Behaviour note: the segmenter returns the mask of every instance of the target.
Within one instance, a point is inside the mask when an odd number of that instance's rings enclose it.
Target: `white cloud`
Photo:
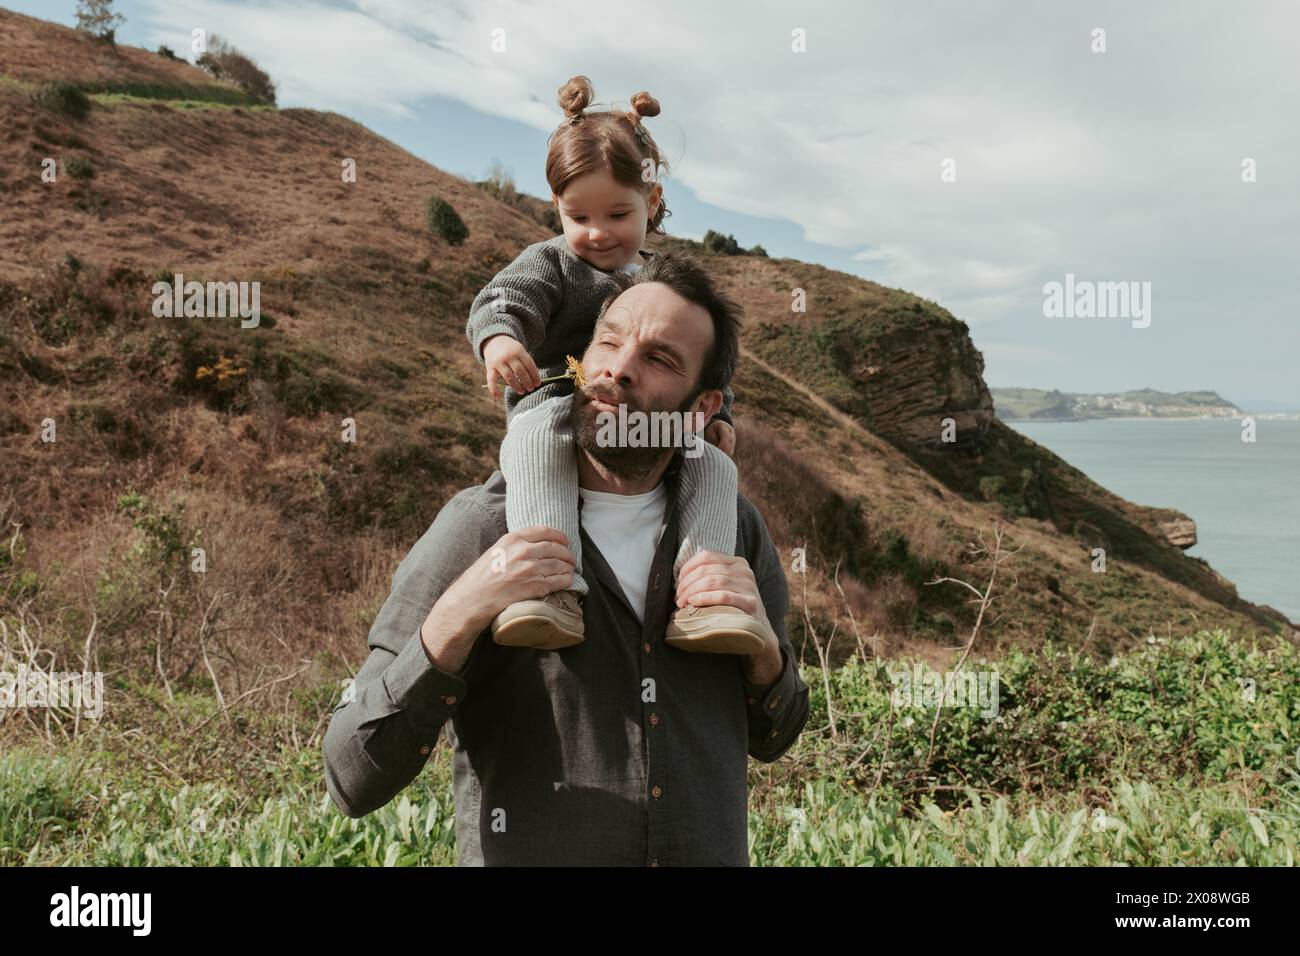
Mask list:
[[[641,88],[660,98],[664,114],[648,122],[675,160],[672,176],[716,208],[799,223],[808,241],[849,249],[878,266],[877,280],[933,298],[973,323],[1029,321],[1041,304],[1041,284],[1068,271],[1095,279],[1155,281],[1162,315],[1178,318],[1176,350],[1241,303],[1245,288],[1262,282],[1288,303],[1300,295],[1293,263],[1300,260],[1300,123],[1300,59],[1294,55],[1300,5],[1264,0],[1248,8],[1186,0],[1052,4],[1039,2],[812,4],[704,4],[694,1],[577,3],[366,0],[342,7],[316,2],[147,1],[160,42],[207,22],[257,59],[281,84],[282,100],[350,112],[378,110],[405,115],[428,96],[451,97],[483,112],[550,131],[560,119],[553,93],[573,73],[591,75],[602,101],[623,106]],[[1295,336],[1281,316],[1259,315],[1256,334]],[[1238,171],[1244,155],[1259,160],[1259,183],[1242,185]],[[1105,26],[1109,51],[1091,53],[1090,31]],[[794,28],[807,30],[807,53],[792,53],[789,39]],[[957,182],[940,182],[940,163],[949,156],[957,162]],[[490,51],[494,29],[504,30],[506,53]],[[1148,338],[1167,334],[1158,316]]]

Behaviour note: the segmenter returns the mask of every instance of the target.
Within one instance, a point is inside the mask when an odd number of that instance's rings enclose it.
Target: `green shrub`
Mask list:
[[[991,501],[995,499],[1002,489],[1004,485],[1004,480],[1002,476],[998,475],[984,476],[979,481],[979,489],[982,497],[987,501]]]
[[[208,38],[206,51],[197,59],[196,64],[217,79],[231,82],[257,101],[272,105],[276,104],[276,93],[274,81],[254,61],[218,35],[212,34]]]
[[[65,173],[75,179],[87,180],[95,177],[95,169],[93,163],[87,158],[79,156],[73,156],[65,161],[64,168]]]
[[[91,104],[84,90],[75,84],[67,81],[56,81],[44,85],[37,90],[33,97],[37,105],[45,109],[80,120],[88,114]]]
[[[437,235],[452,245],[460,245],[469,234],[467,227],[451,205],[436,196],[431,196],[426,203],[426,217],[431,230]]]
[[[719,233],[709,229],[703,238],[702,243],[707,251],[715,254],[736,255],[742,254],[742,250],[733,236]]]

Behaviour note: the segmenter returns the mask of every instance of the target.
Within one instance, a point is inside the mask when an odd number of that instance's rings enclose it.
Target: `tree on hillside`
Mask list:
[[[273,105],[277,104],[275,85],[267,73],[257,66],[255,62],[220,36],[211,33],[207,40],[207,51],[197,59],[196,64],[217,79],[229,80],[253,98]]]
[[[115,43],[115,32],[126,20],[112,9],[112,0],[79,0],[76,11],[77,29],[109,43]]]

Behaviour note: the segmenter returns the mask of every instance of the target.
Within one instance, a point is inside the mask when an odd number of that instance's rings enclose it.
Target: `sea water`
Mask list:
[[[1112,492],[1137,504],[1178,509],[1196,522],[1198,542],[1188,553],[1202,558],[1233,583],[1245,600],[1273,606],[1294,621],[1300,621],[1300,421],[1255,419],[1255,442],[1242,442],[1243,426],[1238,419],[1116,419],[1075,422],[1010,422],[1011,427],[1044,446]]]

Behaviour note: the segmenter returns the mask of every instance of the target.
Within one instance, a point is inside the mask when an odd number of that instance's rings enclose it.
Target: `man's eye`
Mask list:
[[[612,218],[619,219],[624,217],[629,214],[623,211],[622,213],[614,214]]]
[[[575,222],[583,222],[588,217],[582,216],[570,216],[571,220]]]

